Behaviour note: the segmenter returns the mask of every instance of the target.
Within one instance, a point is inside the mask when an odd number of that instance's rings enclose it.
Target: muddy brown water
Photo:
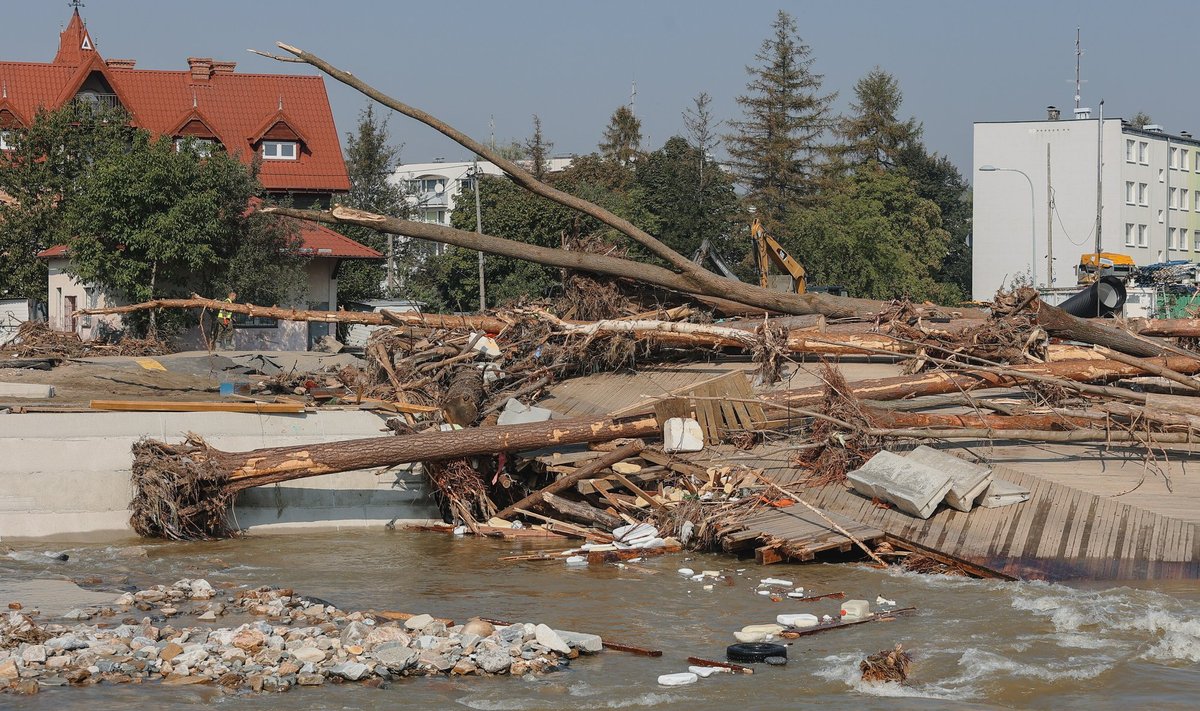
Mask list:
[[[498,556],[531,549],[529,544],[403,532],[356,532],[254,537],[214,543],[172,544],[129,541],[54,544],[72,557],[64,564],[36,555],[50,546],[7,542],[19,552],[0,558],[0,603],[45,578],[101,579],[88,587],[116,590],[200,576],[217,582],[287,586],[350,610],[369,608],[429,613],[461,620],[477,614],[599,633],[614,640],[662,648],[664,656],[655,660],[614,652],[577,659],[567,671],[536,678],[412,678],[376,690],[352,684],[295,690],[282,695],[224,694],[213,688],[137,685],[49,688],[32,697],[0,696],[0,709],[182,708],[202,703],[229,709],[390,709],[394,708],[539,709],[679,708],[694,709],[860,708],[867,709],[988,708],[1084,709],[1197,708],[1200,699],[1200,585],[1184,582],[1131,587],[1113,583],[1078,585],[991,582],[878,571],[855,565],[780,565],[764,567],[722,556],[667,556],[620,568],[611,565],[569,568],[559,563],[501,563]],[[788,612],[836,613],[839,601],[776,602],[755,593],[760,578],[786,578],[814,593],[838,591],[874,602],[877,594],[920,610],[915,616],[820,634],[792,642],[787,667],[760,666],[753,676],[716,675],[691,686],[670,688],[657,685],[657,675],[686,670],[688,655],[721,659],[734,629]],[[859,660],[901,642],[916,659],[906,686],[865,684],[858,680]],[[708,590],[675,572],[680,567],[724,570],[735,582]]]

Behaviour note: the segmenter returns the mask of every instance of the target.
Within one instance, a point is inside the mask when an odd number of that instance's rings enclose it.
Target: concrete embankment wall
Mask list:
[[[381,436],[382,418],[366,411],[336,411],[297,415],[225,413],[106,413],[0,414],[0,539],[104,533],[130,534],[128,504],[131,498],[131,445],[143,436],[177,443],[192,431],[217,448],[234,451]],[[386,470],[355,471],[315,477],[244,491],[233,508],[238,526],[251,530],[368,527],[396,523],[426,522],[439,516],[423,478],[408,467]]]

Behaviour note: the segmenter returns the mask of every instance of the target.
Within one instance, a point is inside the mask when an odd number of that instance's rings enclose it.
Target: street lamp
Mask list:
[[[989,164],[978,167],[980,172],[1013,172],[1022,175],[1026,180],[1029,186],[1031,211],[1030,210],[1031,228],[1031,276],[1034,288],[1037,284],[1036,271],[1036,264],[1037,260],[1036,249],[1035,219],[1036,215],[1034,206],[1035,198],[1034,188],[1030,177],[1022,170],[1010,168],[1000,168]]]

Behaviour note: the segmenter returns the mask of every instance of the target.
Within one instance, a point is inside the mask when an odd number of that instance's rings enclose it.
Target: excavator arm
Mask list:
[[[755,244],[755,255],[760,278],[760,285],[767,289],[769,285],[769,264],[773,263],[782,271],[792,277],[794,293],[800,294],[807,293],[807,281],[806,272],[799,262],[790,255],[777,240],[766,233],[757,217],[752,223],[750,232]]]

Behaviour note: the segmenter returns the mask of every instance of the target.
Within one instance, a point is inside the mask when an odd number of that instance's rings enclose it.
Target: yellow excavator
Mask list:
[[[780,270],[791,277],[792,283],[791,291],[798,294],[805,294],[808,288],[806,272],[802,265],[786,251],[780,243],[764,231],[759,219],[755,218],[750,229],[750,235],[755,244],[755,259],[760,279],[760,285],[764,288],[770,288],[769,264],[773,262]]]

